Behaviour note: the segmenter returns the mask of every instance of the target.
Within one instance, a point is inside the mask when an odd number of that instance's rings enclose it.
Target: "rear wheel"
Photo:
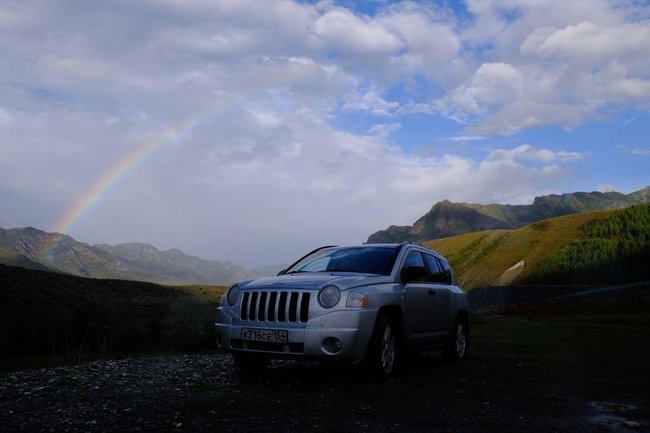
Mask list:
[[[387,315],[380,315],[377,319],[364,361],[365,366],[370,374],[377,377],[389,377],[394,374],[401,352],[399,349],[398,328],[398,324],[394,319]]]
[[[466,320],[460,317],[459,317],[456,322],[451,335],[450,336],[450,340],[447,347],[443,351],[443,355],[447,360],[456,361],[464,359],[467,355],[467,350],[469,346],[469,327]]]

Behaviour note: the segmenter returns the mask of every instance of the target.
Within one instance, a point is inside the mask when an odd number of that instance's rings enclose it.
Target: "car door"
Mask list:
[[[429,272],[423,254],[416,250],[411,250],[404,261],[400,275],[405,288],[406,300],[406,306],[407,340],[409,345],[416,346],[429,346],[435,344],[439,337],[437,313],[440,307],[436,291],[429,280]]]
[[[434,255],[425,253],[424,256],[428,269],[431,288],[435,293],[430,295],[435,298],[435,312],[433,320],[436,339],[445,341],[449,330],[449,326],[451,310],[451,276],[449,266]]]

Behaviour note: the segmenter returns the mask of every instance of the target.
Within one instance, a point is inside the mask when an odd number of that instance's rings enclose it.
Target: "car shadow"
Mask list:
[[[312,386],[321,387],[341,386],[352,383],[381,382],[396,380],[408,380],[412,378],[418,380],[439,370],[442,365],[449,365],[450,363],[444,362],[440,352],[435,350],[434,352],[417,352],[405,354],[395,375],[388,378],[379,378],[370,374],[362,365],[351,365],[321,361],[275,360],[271,361],[268,366],[258,371],[241,371],[233,366],[234,374],[242,384],[264,383],[268,385],[293,383],[297,384],[308,383]]]

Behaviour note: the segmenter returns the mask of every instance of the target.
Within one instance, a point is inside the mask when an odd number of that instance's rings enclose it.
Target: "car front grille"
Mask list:
[[[309,304],[311,293],[306,291],[283,291],[258,290],[254,291],[245,291],[243,294],[240,313],[240,320],[245,321],[272,322],[289,322],[304,323],[308,321]]]

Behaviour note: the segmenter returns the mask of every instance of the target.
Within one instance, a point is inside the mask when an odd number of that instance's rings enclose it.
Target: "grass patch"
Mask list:
[[[543,220],[544,221],[539,221],[534,223],[530,225],[531,229],[542,232],[548,231],[551,227],[551,225],[549,221]]]
[[[611,385],[621,389],[624,382],[626,388],[638,378],[642,381],[634,384],[641,390],[645,384],[650,385],[650,364],[646,361],[650,355],[650,347],[647,343],[649,334],[647,325],[650,315],[642,314],[604,316],[595,314],[578,316],[567,315],[526,320],[515,317],[495,317],[485,316],[484,321],[472,328],[472,338],[475,343],[471,351],[478,356],[488,358],[499,357],[503,361],[511,357],[523,368],[531,368],[541,381],[578,383],[583,387],[606,391]],[[501,351],[505,355],[497,355]]]
[[[19,367],[24,363],[43,365],[80,362],[100,358],[112,358],[145,353],[208,350],[214,346],[214,314],[220,298],[227,288],[218,286],[189,286],[173,287],[141,282],[93,279],[0,265],[0,368],[5,370]]]
[[[472,257],[468,264],[470,266],[474,266],[498,248],[509,235],[509,233],[504,233],[498,235],[494,238],[486,245],[478,251],[476,255]]]
[[[482,234],[472,241],[466,246],[461,249],[458,253],[454,255],[454,260],[457,265],[461,266],[468,262],[487,236],[487,234]]]

